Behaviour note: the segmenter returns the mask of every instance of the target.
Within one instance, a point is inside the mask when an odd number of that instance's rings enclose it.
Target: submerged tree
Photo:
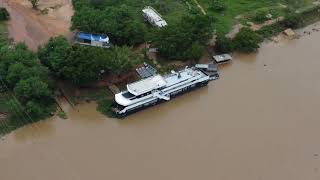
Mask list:
[[[7,10],[5,9],[7,8],[0,8],[0,21],[4,21],[9,19],[9,14]]]
[[[37,9],[38,8],[39,2],[41,0],[28,0],[32,5],[33,9]]]

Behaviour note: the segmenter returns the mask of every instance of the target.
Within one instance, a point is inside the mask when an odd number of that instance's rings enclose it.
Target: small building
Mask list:
[[[76,36],[76,42],[83,45],[95,46],[97,47],[110,48],[111,46],[111,44],[108,36],[107,35],[99,34],[95,34],[82,32],[78,32]]]
[[[167,26],[167,23],[162,17],[155,9],[150,6],[145,7],[142,11],[144,17],[146,21],[147,21],[151,24],[156,27],[160,27],[159,28]]]
[[[222,54],[220,55],[214,55],[213,58],[217,64],[227,63],[231,61],[232,60],[232,56],[228,54]]]

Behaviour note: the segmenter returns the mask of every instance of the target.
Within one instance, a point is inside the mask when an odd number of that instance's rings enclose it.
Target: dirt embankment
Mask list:
[[[63,35],[71,39],[72,33],[70,30],[70,26],[71,18],[73,14],[73,10],[71,0],[41,0],[39,4],[39,10],[32,9],[31,4],[26,0],[0,0],[0,6],[6,7],[10,14],[11,18],[8,24],[9,34],[12,39],[17,42],[25,42],[32,50],[36,50],[38,46],[46,42],[50,37],[59,35]],[[46,9],[48,13],[41,13],[40,10],[44,10]]]

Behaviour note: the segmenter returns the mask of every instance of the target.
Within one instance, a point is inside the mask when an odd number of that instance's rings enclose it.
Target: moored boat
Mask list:
[[[194,67],[188,68],[182,70],[177,72],[173,71],[169,74],[164,76],[158,74],[153,76],[127,85],[126,90],[119,93],[115,95],[115,100],[114,104],[112,108],[113,112],[118,116],[125,116],[129,114],[162,102],[171,100],[174,97],[178,95],[191,90],[195,88],[200,87],[207,85],[210,80],[216,79],[219,77],[212,77],[212,75],[208,74],[204,71],[198,68]]]

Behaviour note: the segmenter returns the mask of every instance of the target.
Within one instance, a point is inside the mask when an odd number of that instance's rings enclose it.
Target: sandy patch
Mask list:
[[[59,35],[63,35],[71,39],[72,35],[70,29],[71,18],[73,14],[73,10],[71,0],[41,0],[39,5],[39,9],[42,10],[46,8],[48,9],[48,14],[41,14],[40,11],[37,11],[31,8],[31,4],[26,0],[0,0],[0,6],[3,6],[7,8],[10,14],[11,18],[9,22],[9,28],[8,26],[10,37],[16,42],[25,42],[32,50],[36,50],[38,46],[46,42],[50,37]]]

